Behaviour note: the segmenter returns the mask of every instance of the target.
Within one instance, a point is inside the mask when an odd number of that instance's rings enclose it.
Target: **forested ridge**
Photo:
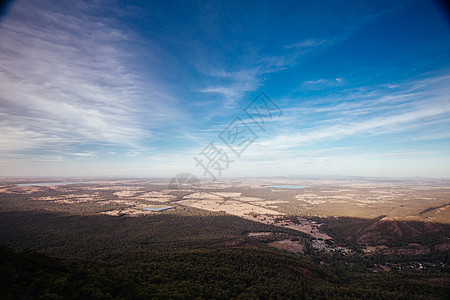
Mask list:
[[[4,244],[1,248],[1,299],[347,299],[447,299],[450,278],[446,269],[439,268],[420,272],[414,271],[371,272],[367,266],[391,259],[395,261],[399,257],[374,256],[370,257],[320,253],[314,252],[308,246],[304,254],[294,254],[268,247],[265,242],[246,238],[248,232],[272,230],[282,234],[297,234],[297,238],[308,244],[307,236],[282,228],[276,228],[235,217],[214,215],[206,216],[185,216],[174,214],[160,214],[145,218],[114,217],[93,215],[75,215],[38,211],[11,211],[0,213],[0,242]],[[448,261],[448,256],[444,253],[433,260]],[[237,244],[233,241],[245,241]]]

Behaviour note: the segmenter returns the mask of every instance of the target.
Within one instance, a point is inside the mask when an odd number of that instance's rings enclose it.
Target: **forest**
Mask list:
[[[449,295],[448,284],[450,280],[448,268],[440,267],[427,270],[393,270],[389,272],[374,272],[371,266],[391,260],[396,261],[399,257],[389,257],[319,253],[308,248],[304,254],[295,254],[268,247],[264,241],[246,238],[244,242],[234,244],[229,241],[240,241],[251,231],[267,231],[270,226],[227,215],[187,216],[165,213],[146,218],[134,218],[91,215],[84,216],[42,211],[2,211],[0,215],[2,299],[271,299],[445,299]],[[276,228],[280,234],[297,234],[297,238],[308,242],[308,236],[283,228]],[[449,262],[448,254],[443,253],[429,258],[435,261]]]

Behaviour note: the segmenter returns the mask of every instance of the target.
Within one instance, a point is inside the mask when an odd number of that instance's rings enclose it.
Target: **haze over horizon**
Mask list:
[[[450,24],[438,1],[356,1],[341,3],[326,1],[307,2],[303,1],[222,1],[152,1],[147,3],[106,1],[84,2],[20,1],[13,1],[0,20],[0,176],[123,176],[170,177],[182,172],[190,172],[199,177],[206,176],[194,159],[212,142],[228,154],[230,164],[219,177],[318,175],[341,175],[398,177],[450,177]],[[253,131],[255,139],[237,156],[218,136],[239,116]],[[263,90],[281,110],[263,128],[256,126],[244,110]]]

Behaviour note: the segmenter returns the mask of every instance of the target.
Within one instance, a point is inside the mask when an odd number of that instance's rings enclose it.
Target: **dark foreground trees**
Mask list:
[[[28,250],[16,251],[5,246],[0,246],[0,283],[1,299],[320,299],[446,299],[446,290],[442,280],[433,280],[417,274],[358,274],[351,280],[343,281],[311,263],[291,255],[264,250],[241,248],[175,252],[155,255],[142,262],[127,263],[122,265],[109,265],[79,262],[67,262],[42,253]]]
[[[163,214],[145,218],[112,217],[95,215],[85,216],[37,211],[2,211],[0,215],[0,242],[9,246],[0,246],[0,299],[447,299],[446,289],[450,282],[449,274],[445,272],[399,271],[373,273],[368,271],[366,264],[381,263],[376,256],[370,260],[364,257],[313,253],[301,255],[289,254],[270,248],[263,242],[236,244],[231,242],[245,239],[247,232],[267,231],[269,226],[229,216],[190,216]],[[278,232],[289,232],[282,228],[269,228]],[[448,261],[448,256],[435,258],[444,262]],[[42,251],[18,250],[25,248],[38,249]]]

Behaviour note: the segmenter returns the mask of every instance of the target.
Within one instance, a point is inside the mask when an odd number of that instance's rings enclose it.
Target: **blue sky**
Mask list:
[[[14,1],[0,21],[0,176],[127,176],[170,177],[181,172],[190,172],[200,177],[205,175],[194,159],[212,142],[233,161],[219,176],[285,176],[304,175],[413,176],[450,177],[450,22],[439,4],[431,1],[130,1],[123,2],[106,1]],[[258,136],[238,158],[218,136],[236,117],[240,117]],[[243,110],[263,90],[282,111],[282,115],[271,119],[263,131],[255,125]]]

